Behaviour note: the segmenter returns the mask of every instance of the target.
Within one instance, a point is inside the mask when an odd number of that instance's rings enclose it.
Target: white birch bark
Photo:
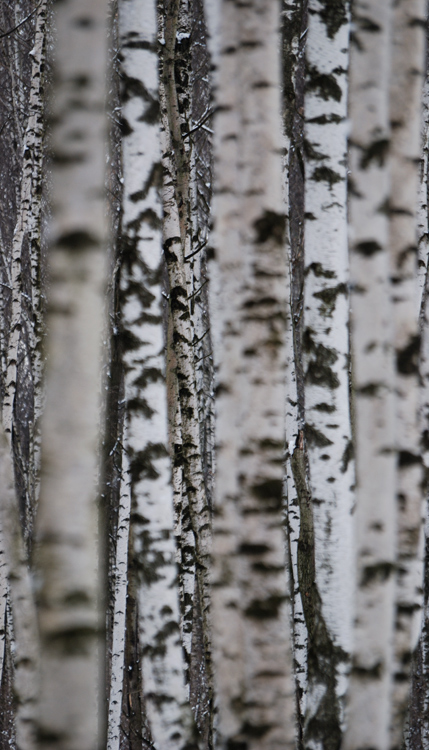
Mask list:
[[[389,0],[356,1],[354,5],[354,42],[351,47],[349,92],[351,125],[350,144],[350,268],[352,295],[352,336],[357,487],[355,518],[356,528],[357,584],[355,607],[355,641],[349,693],[348,724],[344,745],[346,750],[369,748],[385,750],[389,745],[390,701],[394,600],[395,541],[396,518],[394,432],[395,414],[394,391],[394,359],[388,247],[388,218],[386,210],[390,189],[389,164],[389,96],[391,29],[391,4]]]
[[[424,555],[425,565],[424,596],[424,608],[421,638],[422,660],[422,684],[426,685],[429,673],[429,601],[428,578],[429,540],[429,506],[427,500],[427,478],[429,474],[429,351],[429,329],[428,284],[429,278],[426,270],[425,285],[422,296],[422,308],[420,316],[421,346],[420,352],[419,371],[421,381],[420,410],[421,433],[422,437],[421,445],[423,465],[425,474],[424,485],[426,492],[425,543],[425,551]],[[425,689],[423,700],[422,733],[422,741],[424,750],[429,749],[429,691]]]
[[[54,750],[94,750],[102,745],[98,725],[102,722],[99,655],[104,622],[100,607],[100,582],[97,567],[97,455],[100,413],[101,363],[100,351],[104,320],[106,222],[104,201],[105,125],[104,103],[105,95],[107,3],[103,0],[69,0],[56,5],[55,21],[56,35],[52,113],[52,144],[53,148],[51,248],[49,257],[51,281],[48,314],[49,341],[48,346],[47,398],[42,427],[43,446],[41,492],[37,523],[35,564],[37,576],[39,625],[41,638],[38,732],[39,747]]]
[[[285,521],[290,562],[290,573],[293,621],[293,651],[297,698],[298,720],[301,740],[307,701],[307,689],[308,631],[306,626],[298,565],[300,537],[300,504],[304,502],[307,495],[306,477],[299,472],[299,456],[302,449],[303,425],[299,420],[297,383],[295,363],[294,328],[291,291],[291,287],[287,292],[290,298],[288,308],[290,315],[288,319],[285,339],[286,353],[286,418],[285,422],[286,444],[285,478],[286,484],[286,517]],[[296,92],[300,29],[300,3],[284,1],[282,5],[283,25],[283,104],[284,130],[284,186],[287,220],[287,236],[290,254],[288,261],[289,277],[292,278],[292,262],[290,220],[290,162],[293,132],[292,124],[294,104],[291,103]]]
[[[216,84],[215,159],[215,242],[221,282],[219,368],[217,391],[217,461],[213,551],[213,627],[214,659],[219,708],[219,747],[284,748],[294,747],[294,687],[289,638],[289,594],[285,571],[285,555],[282,516],[282,475],[284,435],[284,341],[286,305],[286,262],[281,181],[279,75],[278,42],[279,6],[260,1],[220,3],[220,52]]]
[[[426,71],[426,75],[424,78],[421,102],[420,147],[420,173],[417,212],[418,245],[417,266],[417,276],[419,291],[417,302],[417,312],[421,315],[427,273],[429,250],[429,230],[428,207],[428,169],[429,147],[429,78]]]
[[[418,363],[420,343],[419,322],[416,312],[416,299],[418,295],[416,258],[417,252],[416,220],[420,134],[420,113],[425,37],[424,31],[426,4],[423,0],[411,0],[394,4],[390,118],[392,126],[391,145],[391,181],[390,226],[391,272],[396,360],[395,388],[397,405],[396,428],[396,446],[398,461],[397,490],[397,536],[396,615],[394,650],[391,740],[392,748],[402,748],[404,723],[408,704],[412,655],[418,639],[421,623],[423,568],[423,523],[422,466],[420,453],[419,396],[419,382]]]
[[[176,373],[176,360],[174,352],[172,337],[172,321],[170,316],[168,325],[167,362],[167,388],[168,400],[170,453],[172,457],[172,475],[173,501],[175,525],[174,530],[176,542],[176,560],[179,571],[179,587],[181,611],[180,624],[182,646],[184,650],[186,665],[186,682],[189,686],[192,645],[192,635],[194,615],[194,596],[196,575],[195,566],[195,539],[192,526],[188,500],[183,481],[181,422]]]
[[[5,625],[6,611],[8,593],[7,564],[5,553],[4,535],[1,525],[0,527],[0,684],[2,677],[4,664],[6,633]]]
[[[40,227],[41,195],[41,166],[44,129],[43,112],[44,100],[43,93],[42,66],[44,62],[44,51],[46,16],[46,2],[41,2],[38,11],[32,56],[31,85],[28,106],[29,114],[23,144],[23,169],[20,188],[20,199],[18,209],[18,218],[13,236],[11,277],[12,295],[12,306],[7,359],[6,384],[3,406],[3,421],[7,435],[12,435],[13,410],[16,386],[18,347],[22,322],[22,301],[21,260],[23,244],[26,238],[31,243],[36,241],[37,227]],[[34,287],[37,294],[38,287]]]
[[[13,653],[14,670],[13,687],[17,706],[16,711],[16,741],[18,750],[34,750],[36,743],[35,723],[38,692],[37,668],[39,663],[37,621],[30,573],[23,541],[15,491],[14,475],[9,442],[2,427],[0,433],[0,522],[5,561],[9,580],[9,589],[13,621],[14,648]],[[6,600],[6,592],[2,585],[2,628],[4,628],[4,604]]]
[[[298,398],[296,384],[292,323],[290,317],[287,326],[287,330],[285,338],[286,350],[286,414],[285,427],[287,451],[286,456],[286,525],[291,568],[290,575],[292,594],[293,628],[293,648],[295,676],[297,684],[297,697],[301,724],[303,724],[306,710],[307,698],[307,680],[308,632],[305,620],[298,570],[298,549],[300,534],[300,504],[299,491],[305,488],[299,485],[301,477],[295,476],[293,459],[295,452],[300,450],[300,436],[304,433],[299,428],[297,402]]]
[[[184,484],[188,499],[191,522],[195,540],[198,584],[204,627],[204,643],[206,667],[210,675],[210,638],[208,618],[210,599],[209,572],[210,568],[211,520],[204,483],[198,416],[198,404],[193,344],[194,337],[189,308],[187,275],[184,260],[188,246],[186,237],[189,230],[187,209],[189,198],[189,165],[181,133],[181,121],[174,67],[177,26],[180,3],[174,0],[166,14],[163,30],[163,43],[162,68],[160,86],[161,124],[161,142],[163,173],[163,207],[164,211],[163,234],[164,250],[169,280],[170,313],[172,320],[179,402],[181,415],[182,451]]]
[[[319,0],[310,0],[306,49],[307,63],[307,82],[305,100],[305,145],[306,149],[304,331],[305,419],[314,530],[316,585],[321,601],[321,615],[326,622],[327,638],[323,655],[319,660],[322,644],[315,644],[315,658],[318,662],[309,673],[305,741],[313,747],[320,747],[333,738],[335,731],[340,736],[344,720],[344,704],[352,641],[353,567],[352,520],[354,465],[351,453],[351,428],[349,404],[349,335],[347,211],[347,81],[349,22],[347,0],[332,7]]]
[[[175,583],[177,575],[170,460],[168,451],[167,418],[167,394],[165,378],[164,341],[162,318],[162,248],[161,205],[158,192],[161,174],[159,137],[157,35],[155,3],[145,5],[128,1],[120,4],[120,36],[122,52],[123,121],[126,127],[123,143],[123,173],[124,177],[123,230],[124,247],[122,281],[122,324],[124,332],[125,393],[127,401],[127,448],[129,455],[133,518],[134,555],[139,577],[138,595],[141,659],[146,711],[155,746],[166,750],[193,745],[191,714],[187,704],[188,692],[185,686],[185,666],[180,638],[179,602]]]
[[[131,495],[129,483],[129,468],[126,450],[124,450],[122,458],[122,470],[121,489],[119,502],[114,577],[114,602],[110,684],[107,733],[107,750],[119,750],[120,745],[124,667],[125,637],[126,633],[126,611],[128,576],[128,552],[131,504]]]

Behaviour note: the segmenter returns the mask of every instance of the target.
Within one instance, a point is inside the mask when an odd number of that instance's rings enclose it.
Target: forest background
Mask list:
[[[311,750],[426,750],[429,746],[428,548],[425,533],[429,457],[428,184],[429,79],[426,52],[427,6],[418,0],[261,0],[158,0],[0,0],[0,549],[0,748],[144,750],[278,750],[295,747]]]

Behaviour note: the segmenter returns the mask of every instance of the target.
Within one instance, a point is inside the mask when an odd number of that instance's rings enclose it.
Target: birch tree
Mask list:
[[[288,598],[282,523],[282,453],[284,433],[283,402],[284,337],[286,305],[284,221],[281,185],[279,102],[279,63],[276,40],[279,8],[276,3],[252,2],[246,4],[223,2],[219,10],[219,65],[216,77],[215,174],[216,259],[219,265],[222,292],[220,310],[222,343],[218,354],[217,443],[218,447],[213,550],[213,638],[219,708],[219,747],[242,744],[250,748],[285,748],[294,746],[293,681],[290,655]]]
[[[128,2],[120,3],[120,27],[123,97],[122,117],[124,125],[123,154],[124,189],[123,218],[122,324],[124,332],[125,393],[127,401],[126,449],[128,453],[133,511],[134,556],[139,578],[139,610],[143,685],[147,715],[154,744],[165,749],[193,746],[192,724],[184,678],[185,672],[180,637],[178,596],[175,585],[176,569],[172,495],[167,432],[167,412],[162,315],[162,234],[159,190],[161,182],[159,137],[158,70],[156,51],[157,28],[154,4],[142,8],[140,3]]]
[[[344,726],[344,704],[351,647],[353,587],[352,516],[354,474],[353,470],[349,400],[347,204],[346,179],[347,151],[347,83],[349,23],[347,2],[336,3],[335,8],[318,0],[310,0],[308,8],[307,59],[307,75],[305,101],[305,262],[304,313],[305,429],[308,454],[312,512],[315,538],[315,587],[307,587],[303,600],[309,636],[309,680],[304,741],[314,746],[337,746]]]
[[[416,215],[419,149],[420,139],[420,105],[424,56],[424,31],[425,3],[416,1],[411,3],[400,3],[394,7],[390,114],[392,129],[391,142],[392,164],[391,168],[392,182],[390,212],[390,234],[392,293],[396,360],[395,389],[397,406],[396,425],[396,447],[398,459],[397,495],[398,530],[397,535],[396,615],[394,649],[391,746],[397,748],[402,747],[404,722],[408,704],[412,655],[417,642],[421,624],[422,590],[423,525],[422,466],[420,451],[418,354],[420,345],[419,324],[415,302],[418,296],[416,258],[417,252]]]
[[[395,538],[396,522],[394,428],[395,422],[393,329],[390,289],[389,226],[386,210],[390,196],[389,151],[390,128],[389,97],[391,46],[391,7],[389,2],[365,3],[358,0],[353,8],[354,36],[350,59],[350,114],[351,122],[350,145],[350,267],[352,295],[352,329],[356,464],[356,529],[357,585],[355,596],[355,641],[349,695],[348,726],[345,738],[345,748],[387,748],[389,744],[390,702],[394,601]]]
[[[49,366],[47,376],[47,399],[42,432],[43,448],[41,495],[37,523],[37,543],[36,560],[38,609],[41,644],[41,664],[39,694],[38,739],[39,747],[93,749],[101,746],[98,724],[101,720],[99,678],[102,673],[99,663],[100,637],[103,631],[100,608],[100,587],[97,569],[97,493],[96,484],[101,375],[100,349],[103,326],[106,225],[103,195],[105,154],[105,138],[106,4],[101,0],[70,0],[56,5],[55,23],[56,35],[52,112],[52,216],[50,261],[49,340]]]
[[[298,719],[298,743],[302,743],[307,697],[308,655],[308,633],[303,606],[304,591],[300,588],[303,581],[299,568],[300,553],[305,549],[303,559],[314,560],[314,535],[310,538],[305,524],[301,527],[301,506],[305,517],[310,501],[304,440],[303,375],[300,355],[303,323],[302,308],[304,260],[303,256],[304,226],[304,175],[301,169],[304,134],[303,119],[305,63],[305,47],[308,30],[306,3],[299,2],[283,3],[283,109],[285,156],[284,174],[285,182],[285,200],[287,215],[287,237],[289,241],[290,299],[290,317],[287,324],[286,341],[286,448],[286,524],[289,551],[293,618],[293,648],[297,695]],[[312,564],[311,580],[314,581],[314,568]]]
[[[169,284],[169,312],[171,316],[172,336],[176,366],[178,405],[180,409],[182,471],[186,498],[184,510],[189,516],[195,543],[195,569],[196,581],[194,594],[200,604],[203,622],[203,643],[205,669],[209,682],[211,673],[211,653],[208,615],[210,603],[209,585],[211,530],[211,517],[204,480],[200,435],[199,416],[194,355],[194,335],[189,307],[189,293],[185,258],[189,245],[189,236],[192,231],[189,214],[190,196],[190,171],[188,148],[182,136],[182,124],[189,132],[189,126],[182,121],[180,77],[176,68],[176,43],[182,3],[174,0],[167,4],[160,28],[162,46],[160,90],[161,120],[161,140],[163,175],[163,244]]]

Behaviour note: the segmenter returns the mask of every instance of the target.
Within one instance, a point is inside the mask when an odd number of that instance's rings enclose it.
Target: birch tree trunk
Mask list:
[[[305,99],[305,264],[304,309],[305,435],[307,443],[314,532],[316,585],[309,596],[321,601],[303,607],[307,618],[313,619],[318,608],[318,620],[325,622],[324,628],[307,626],[309,630],[309,680],[304,742],[312,747],[337,747],[344,727],[344,700],[350,663],[352,629],[353,573],[352,518],[354,471],[352,455],[349,397],[349,335],[347,211],[346,172],[347,158],[347,86],[349,15],[348,1],[336,3],[335,7],[319,0],[310,0],[308,7],[307,60],[307,81]],[[321,640],[322,629],[327,641]]]
[[[216,80],[215,163],[215,241],[221,281],[220,320],[222,339],[219,352],[217,441],[218,447],[213,552],[213,630],[216,683],[219,705],[219,746],[266,749],[294,747],[294,690],[289,637],[289,594],[285,571],[285,556],[282,517],[282,474],[284,435],[284,391],[286,287],[285,223],[281,191],[279,69],[277,36],[279,4],[255,1],[243,5],[237,1],[220,3],[219,67]]]
[[[44,0],[39,5],[37,16],[32,54],[31,81],[28,106],[29,114],[23,144],[23,164],[17,220],[13,236],[11,281],[12,291],[11,320],[7,351],[6,385],[3,403],[3,423],[11,444],[11,450],[21,458],[20,463],[25,488],[24,535],[27,542],[31,540],[34,520],[36,487],[40,470],[38,428],[35,423],[40,414],[42,370],[41,344],[40,287],[40,259],[42,196],[42,167],[44,148],[44,75],[43,70],[46,65],[46,36],[47,4]],[[21,445],[25,440],[18,429],[14,428],[18,372],[18,355],[21,347],[30,349],[28,360],[33,388],[33,398],[40,408],[33,415],[30,442],[29,460],[24,459]],[[23,284],[23,267],[27,245],[32,265],[31,282],[32,304],[28,304]]]
[[[294,286],[298,258],[298,267],[303,266],[303,231],[304,197],[302,188],[297,190],[297,175],[296,164],[300,155],[298,141],[303,138],[303,110],[300,106],[303,96],[304,72],[304,46],[308,28],[305,5],[301,0],[292,3],[283,1],[283,105],[285,156],[284,176],[289,248],[290,293],[290,318],[287,325],[286,342],[286,446],[286,524],[290,561],[294,647],[293,653],[297,695],[298,733],[298,747],[302,746],[307,697],[308,657],[308,631],[304,613],[305,589],[301,589],[303,578],[299,566],[304,539],[301,533],[301,515],[306,516],[309,499],[308,480],[304,457],[303,430],[304,426],[302,405],[302,377],[299,385],[297,374],[302,368],[299,358],[302,318],[297,312],[297,304],[302,307],[302,285],[298,277]],[[307,547],[305,557],[313,558]],[[296,241],[296,228],[301,240]],[[300,174],[302,184],[304,175]]]
[[[392,296],[394,317],[396,364],[395,387],[397,406],[396,450],[398,459],[397,494],[398,533],[397,544],[396,607],[393,676],[391,747],[400,748],[403,742],[403,729],[408,703],[412,655],[418,639],[421,622],[423,568],[423,526],[422,465],[420,453],[419,398],[419,382],[418,363],[420,343],[419,324],[415,301],[418,296],[416,259],[417,253],[416,218],[418,187],[417,165],[419,160],[420,130],[420,106],[424,57],[424,30],[426,3],[422,0],[394,5],[390,116],[392,125],[391,148],[391,165],[392,183],[390,213],[390,233]]]
[[[428,204],[428,181],[429,135],[429,88],[428,63],[426,58],[426,71],[424,78],[421,102],[422,107],[420,129],[420,152],[419,156],[420,168],[419,193],[417,211],[418,242],[417,271],[418,285],[420,293],[418,296],[418,314],[421,314],[425,292],[429,252],[429,227]]]
[[[351,48],[349,89],[351,126],[350,145],[350,253],[352,300],[352,335],[356,462],[356,511],[357,588],[355,602],[355,642],[349,694],[348,726],[344,745],[347,750],[370,748],[385,750],[389,745],[390,702],[394,599],[395,541],[396,520],[394,436],[395,432],[394,359],[388,244],[389,230],[386,208],[390,194],[389,155],[389,98],[391,35],[391,5],[389,0],[366,2],[355,1],[354,8],[355,39]]]
[[[185,259],[189,236],[192,228],[189,222],[189,183],[190,177],[188,152],[182,136],[182,122],[179,101],[180,87],[176,81],[175,52],[180,6],[179,0],[173,0],[168,5],[161,28],[163,51],[161,59],[160,99],[161,109],[161,140],[163,175],[163,201],[164,215],[163,230],[164,254],[168,273],[170,310],[172,324],[182,441],[182,464],[184,484],[195,542],[197,586],[196,598],[200,599],[203,620],[204,648],[204,662],[209,682],[211,678],[210,636],[208,616],[210,603],[209,573],[210,569],[211,519],[204,481],[194,355],[194,335],[190,314],[188,284]]]
[[[124,671],[125,640],[126,634],[126,614],[128,571],[128,553],[131,505],[131,495],[129,483],[129,469],[126,451],[123,452],[123,475],[119,502],[115,564],[114,603],[111,666],[110,674],[107,737],[107,750],[119,750],[120,743]]]
[[[37,671],[39,664],[37,621],[29,568],[23,540],[15,490],[14,474],[9,442],[2,427],[0,433],[0,516],[1,536],[4,547],[4,556],[9,579],[9,589],[13,620],[14,654],[14,672],[13,687],[16,704],[16,740],[17,750],[34,750],[36,743],[35,721],[36,717],[36,702],[38,694]],[[4,628],[4,610],[2,624]]]
[[[173,512],[173,497],[170,476],[171,468],[168,451],[167,410],[162,313],[162,228],[159,192],[161,181],[158,104],[157,28],[154,2],[143,8],[139,2],[123,2],[120,6],[120,34],[122,53],[123,108],[122,115],[124,125],[123,156],[124,189],[123,222],[122,324],[124,335],[125,391],[127,402],[127,447],[130,463],[130,475],[133,510],[134,561],[139,575],[139,611],[143,685],[147,715],[154,743],[163,750],[195,746],[185,680],[185,666],[180,639],[179,599],[175,583],[177,577]]]
[[[104,623],[100,608],[101,591],[97,564],[97,451],[99,438],[101,370],[100,345],[104,322],[104,300],[106,225],[104,199],[105,131],[105,98],[107,6],[104,0],[70,0],[56,5],[56,42],[51,120],[53,128],[52,193],[52,215],[50,265],[51,282],[48,315],[49,341],[48,349],[47,398],[42,431],[43,448],[41,494],[37,524],[36,566],[41,653],[38,729],[39,747],[63,750],[94,750],[102,745],[99,723],[103,723],[99,658]]]

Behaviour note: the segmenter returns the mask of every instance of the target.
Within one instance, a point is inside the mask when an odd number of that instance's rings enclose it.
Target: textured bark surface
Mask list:
[[[171,320],[181,430],[181,457],[183,477],[183,490],[187,497],[190,522],[195,541],[196,582],[194,591],[200,602],[203,624],[205,670],[210,685],[211,668],[210,635],[208,617],[210,603],[209,584],[211,529],[211,517],[204,478],[200,436],[199,414],[194,351],[194,334],[190,310],[188,274],[185,264],[188,249],[190,250],[189,235],[192,231],[189,214],[190,198],[190,167],[188,147],[182,135],[183,126],[187,127],[183,119],[183,88],[180,75],[180,63],[176,68],[176,41],[179,37],[178,33],[181,4],[176,0],[168,4],[161,30],[164,47],[161,62],[160,100],[161,106],[161,137],[163,176],[163,200],[164,218],[163,229],[164,255],[168,274],[169,294],[169,312]],[[186,553],[193,553],[184,537],[182,544],[187,548]],[[184,531],[189,527],[185,516]]]
[[[4,556],[8,572],[11,609],[13,620],[13,663],[14,669],[13,688],[16,705],[16,750],[33,750],[36,746],[36,703],[38,695],[38,682],[39,648],[36,613],[31,580],[18,510],[9,440],[2,427],[0,434],[0,484],[1,488],[0,509],[0,523],[2,530],[2,541],[4,545]]]
[[[300,356],[303,324],[303,281],[304,259],[303,249],[304,235],[304,167],[303,163],[305,51],[307,32],[307,3],[300,1],[283,3],[282,39],[283,45],[283,110],[285,151],[285,199],[288,223],[290,283],[290,318],[288,322],[286,338],[286,444],[287,528],[289,551],[293,616],[294,664],[297,692],[298,746],[302,747],[304,720],[307,697],[308,629],[305,621],[298,563],[300,532],[301,503],[306,505],[309,492],[305,466],[303,475],[297,479],[294,472],[293,456],[296,450],[303,450],[304,402],[303,373]]]
[[[217,453],[213,554],[213,629],[215,670],[219,704],[218,747],[285,748],[294,746],[294,694],[289,635],[289,595],[285,569],[285,555],[282,516],[282,478],[284,427],[284,390],[286,291],[285,221],[282,202],[280,150],[279,91],[280,64],[276,39],[279,22],[277,3],[251,2],[244,4],[225,1],[220,6],[219,66],[216,77],[215,164],[214,212],[216,260],[219,266],[221,296],[219,309],[221,341],[217,355],[219,366],[217,389]]]
[[[418,187],[418,166],[420,138],[420,106],[424,57],[424,23],[426,4],[421,0],[395,4],[393,15],[393,31],[390,116],[392,129],[391,152],[390,252],[396,364],[395,389],[397,408],[396,419],[397,483],[397,566],[395,599],[396,605],[393,676],[391,747],[400,748],[403,743],[403,730],[408,704],[412,658],[421,627],[423,567],[423,521],[422,464],[420,452],[419,407],[419,381],[418,364],[420,340],[416,301],[418,297],[416,256],[417,252],[416,215]]]
[[[130,464],[134,550],[134,564],[138,574],[138,594],[143,687],[147,717],[154,743],[165,750],[193,746],[193,732],[185,680],[185,666],[180,639],[179,601],[175,585],[177,574],[175,551],[172,486],[167,431],[167,395],[165,375],[162,305],[162,230],[160,197],[161,175],[159,132],[157,33],[155,4],[145,6],[127,1],[120,4],[120,37],[122,44],[123,125],[124,129],[123,152],[124,197],[123,208],[123,267],[121,284],[125,379],[125,396],[127,400],[127,433],[126,447]]]
[[[395,489],[395,448],[394,356],[390,286],[389,229],[387,210],[390,188],[389,161],[389,98],[391,31],[391,4],[387,1],[366,3],[358,0],[353,7],[354,33],[351,48],[349,93],[351,122],[350,145],[350,267],[352,298],[352,337],[356,462],[356,528],[357,582],[355,604],[355,642],[349,695],[348,724],[345,739],[346,750],[369,748],[386,749],[389,743],[392,643],[393,633],[396,508]]]
[[[329,3],[310,0],[308,6],[308,28],[306,45],[307,71],[305,102],[305,222],[304,258],[305,262],[303,358],[305,383],[305,434],[307,446],[314,534],[315,574],[314,584],[320,603],[318,617],[322,620],[327,642],[309,645],[308,689],[304,741],[310,747],[338,747],[344,725],[344,705],[352,642],[353,560],[352,516],[354,471],[349,403],[349,332],[347,212],[346,174],[347,162],[347,92],[349,13],[348,2]]]
[[[101,369],[100,353],[104,319],[106,221],[103,194],[105,166],[105,91],[107,6],[103,0],[69,0],[55,6],[56,45],[51,116],[52,126],[52,215],[50,260],[49,339],[49,364],[47,376],[47,398],[42,430],[43,444],[41,495],[37,523],[36,567],[39,623],[41,640],[41,665],[39,689],[38,741],[41,748],[93,750],[101,745],[99,726],[103,721],[100,705],[98,656],[104,625],[100,609],[100,589],[97,568],[97,452],[99,440]]]

